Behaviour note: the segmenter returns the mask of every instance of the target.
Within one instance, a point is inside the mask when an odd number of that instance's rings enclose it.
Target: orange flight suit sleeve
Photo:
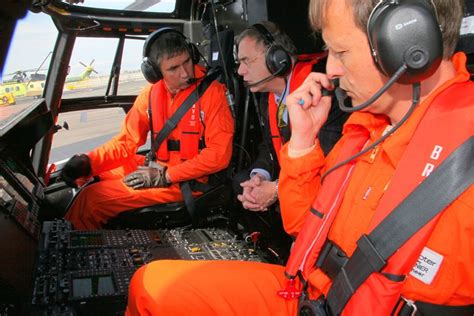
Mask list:
[[[198,102],[201,110],[204,115],[204,136],[206,147],[197,155],[193,158],[168,167],[168,174],[173,182],[179,182],[187,180],[194,179],[217,172],[227,167],[230,161],[232,153],[232,143],[234,128],[234,123],[225,95],[225,89],[223,85],[214,81]]]
[[[302,226],[306,214],[313,201],[320,186],[320,171],[324,164],[324,155],[319,144],[310,152],[303,156],[294,158],[289,157],[288,152],[288,143],[280,150],[281,168],[279,179],[279,198],[284,228],[287,233],[295,237]]]
[[[325,173],[336,161],[342,144],[344,141],[344,135],[336,144],[326,158],[318,142],[310,152],[302,156],[293,158],[288,155],[288,150],[289,142],[284,145],[280,151],[281,159],[281,169],[279,177],[279,188],[278,192],[284,229],[289,234],[296,237],[302,226],[305,220],[306,215],[310,208],[314,200],[321,185],[321,175]]]
[[[137,149],[144,144],[145,144],[149,130],[149,121],[147,111],[151,86],[150,84],[138,95],[132,107],[126,116],[118,135],[114,136],[111,140],[88,153],[91,162],[92,174],[96,175],[123,165],[125,160],[132,159],[136,153]]]

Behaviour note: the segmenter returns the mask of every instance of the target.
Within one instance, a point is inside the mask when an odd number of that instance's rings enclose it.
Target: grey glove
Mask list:
[[[129,174],[125,177],[123,181],[126,185],[135,189],[156,188],[160,188],[167,187],[170,185],[166,180],[166,175],[165,177],[167,167],[153,162],[148,166],[141,166],[135,171]]]

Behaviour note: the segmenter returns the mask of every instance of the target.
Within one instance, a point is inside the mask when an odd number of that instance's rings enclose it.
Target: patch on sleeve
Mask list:
[[[424,283],[430,285],[437,273],[441,265],[444,258],[443,256],[426,247],[425,247],[419,257],[417,262],[410,273],[410,275]]]

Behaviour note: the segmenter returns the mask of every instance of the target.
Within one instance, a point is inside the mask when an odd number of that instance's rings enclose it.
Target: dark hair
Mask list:
[[[432,3],[436,10],[439,23],[442,31],[444,56],[445,60],[451,58],[455,50],[458,41],[461,23],[463,17],[464,5],[464,0],[424,0]],[[379,0],[345,0],[347,6],[351,6],[353,11],[355,23],[365,32],[367,31],[367,24],[369,16]],[[326,9],[330,0],[310,0],[309,7],[309,19],[313,30],[320,32],[325,24],[325,19]]]
[[[163,57],[169,58],[174,57],[183,53],[184,52],[189,52],[189,45],[183,35],[173,32],[168,32],[159,36],[152,44],[149,55],[150,60],[159,66],[161,62]]]
[[[284,32],[274,23],[267,21],[263,21],[258,24],[262,24],[271,34],[274,40],[275,44],[280,45],[292,58],[292,59],[296,58],[297,51],[295,46],[293,42],[289,36]],[[268,47],[267,41],[263,34],[262,34],[256,29],[252,27],[248,27],[248,28],[241,32],[236,40],[237,47],[243,39],[249,36],[266,47]]]

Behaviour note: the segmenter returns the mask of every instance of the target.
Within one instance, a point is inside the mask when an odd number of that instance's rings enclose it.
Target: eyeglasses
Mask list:
[[[255,57],[251,59],[250,59],[247,57],[242,58],[237,60],[237,67],[241,66],[240,65],[240,64],[244,64],[247,67],[256,61],[260,56],[261,55],[259,55]]]

